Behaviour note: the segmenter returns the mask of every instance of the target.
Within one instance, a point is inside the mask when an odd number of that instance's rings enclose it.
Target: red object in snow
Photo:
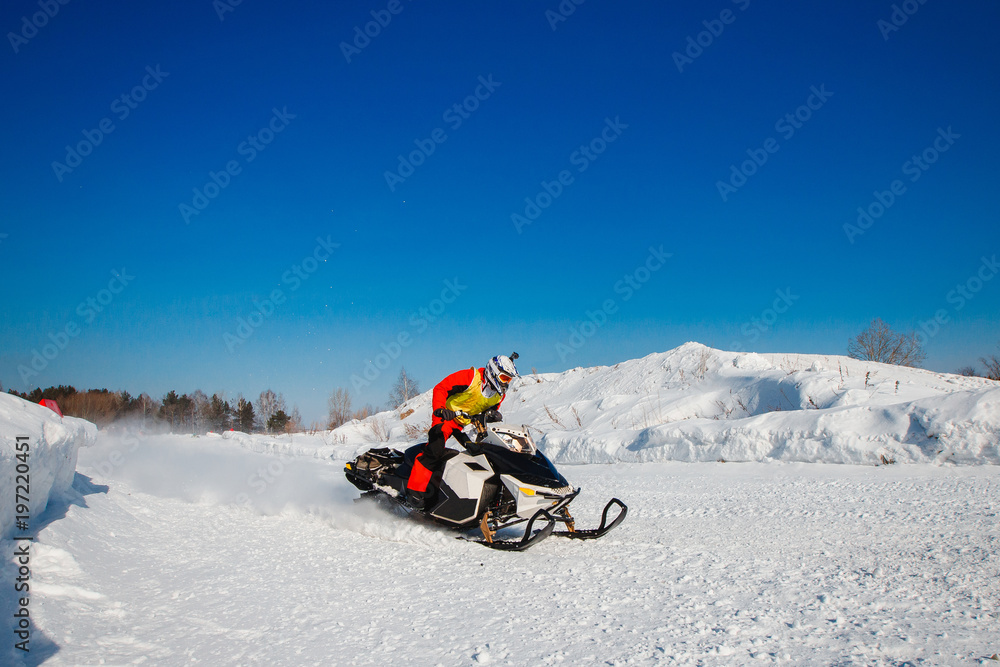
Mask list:
[[[61,417],[63,417],[63,414],[56,401],[51,399],[42,399],[39,404],[52,410]]]

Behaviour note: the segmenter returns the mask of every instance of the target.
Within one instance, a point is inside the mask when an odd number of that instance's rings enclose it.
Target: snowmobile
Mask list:
[[[444,469],[434,473],[430,488],[436,489],[422,510],[412,509],[405,502],[407,483],[414,461],[425,443],[413,446],[402,452],[391,448],[371,449],[345,465],[345,475],[363,494],[359,500],[373,500],[402,513],[466,532],[478,529],[482,538],[464,538],[498,550],[524,551],[552,535],[581,540],[600,538],[619,525],[626,517],[627,506],[615,497],[605,505],[599,527],[587,530],[577,529],[567,507],[579,494],[582,489],[572,487],[537,447],[527,427],[500,423],[485,423],[481,415],[474,416],[458,413],[471,419],[476,429],[476,438],[465,443],[465,452],[447,448]],[[526,524],[521,538],[503,539],[497,532],[519,524]],[[620,511],[612,520],[608,520],[609,513],[616,505]],[[557,523],[562,523],[566,530],[554,530]]]

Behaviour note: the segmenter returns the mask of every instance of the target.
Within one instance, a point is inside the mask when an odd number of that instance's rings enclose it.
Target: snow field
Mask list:
[[[36,638],[52,642],[48,664],[181,664],[358,665],[721,664],[951,664],[976,662],[997,651],[1000,470],[993,466],[941,467],[923,465],[870,467],[795,464],[669,463],[561,466],[568,479],[585,490],[572,506],[581,526],[597,524],[603,503],[617,495],[631,507],[625,523],[603,540],[585,543],[551,538],[524,554],[501,553],[456,540],[449,531],[410,522],[353,501],[358,492],[343,479],[341,462],[263,454],[217,440],[164,436],[147,439],[106,477],[94,470],[117,445],[109,440],[81,452],[77,502],[41,532],[34,562]],[[277,461],[283,471],[258,495],[248,480]],[[176,488],[161,483],[152,470],[169,479],[188,471]],[[250,503],[235,500],[248,487]],[[198,447],[213,452],[193,458]]]

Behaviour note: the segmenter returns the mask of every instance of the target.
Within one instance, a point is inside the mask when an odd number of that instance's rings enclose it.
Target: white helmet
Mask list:
[[[484,377],[487,384],[491,389],[497,393],[504,394],[513,378],[518,377],[518,373],[512,359],[516,359],[518,356],[516,352],[509,357],[502,355],[493,357],[488,363],[485,368]]]

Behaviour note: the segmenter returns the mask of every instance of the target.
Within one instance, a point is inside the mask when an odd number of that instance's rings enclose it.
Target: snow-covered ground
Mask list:
[[[792,463],[664,463],[562,466],[570,481],[585,488],[574,507],[581,523],[594,523],[605,500],[619,495],[631,508],[627,521],[604,540],[582,543],[552,538],[523,554],[499,553],[456,539],[447,531],[415,524],[352,502],[358,493],[343,479],[340,462],[257,453],[225,442],[161,435],[132,445],[108,438],[81,453],[76,502],[39,534],[32,566],[36,649],[54,665],[133,664],[281,665],[668,664],[974,664],[1000,650],[1000,528],[1000,469],[994,466],[852,466]],[[107,477],[97,471],[114,451],[133,450]]]
[[[348,424],[332,432],[277,437],[231,433],[199,437],[101,433],[94,444],[92,429],[6,396],[0,422],[5,467],[17,430],[30,427],[37,442],[58,443],[57,454],[37,458],[39,475],[56,480],[45,514],[33,519],[31,574],[32,653],[0,645],[0,663],[70,665],[113,664],[303,665],[626,664],[975,664],[1000,651],[1000,522],[1000,385],[995,382],[832,357],[736,354],[689,344],[668,352],[607,367],[525,376],[503,405],[506,420],[535,426],[541,444],[571,483],[585,489],[572,506],[580,526],[596,524],[605,501],[616,495],[631,507],[627,521],[603,540],[580,543],[552,537],[524,554],[496,552],[354,502],[358,492],[343,478],[343,462],[371,446],[402,445],[419,439],[429,420],[429,393],[413,399],[402,409]],[[2,590],[14,591],[15,563],[5,557]],[[0,595],[0,613],[10,620],[16,607],[11,595]],[[82,444],[72,489],[65,467]],[[13,491],[4,477],[4,515]]]

